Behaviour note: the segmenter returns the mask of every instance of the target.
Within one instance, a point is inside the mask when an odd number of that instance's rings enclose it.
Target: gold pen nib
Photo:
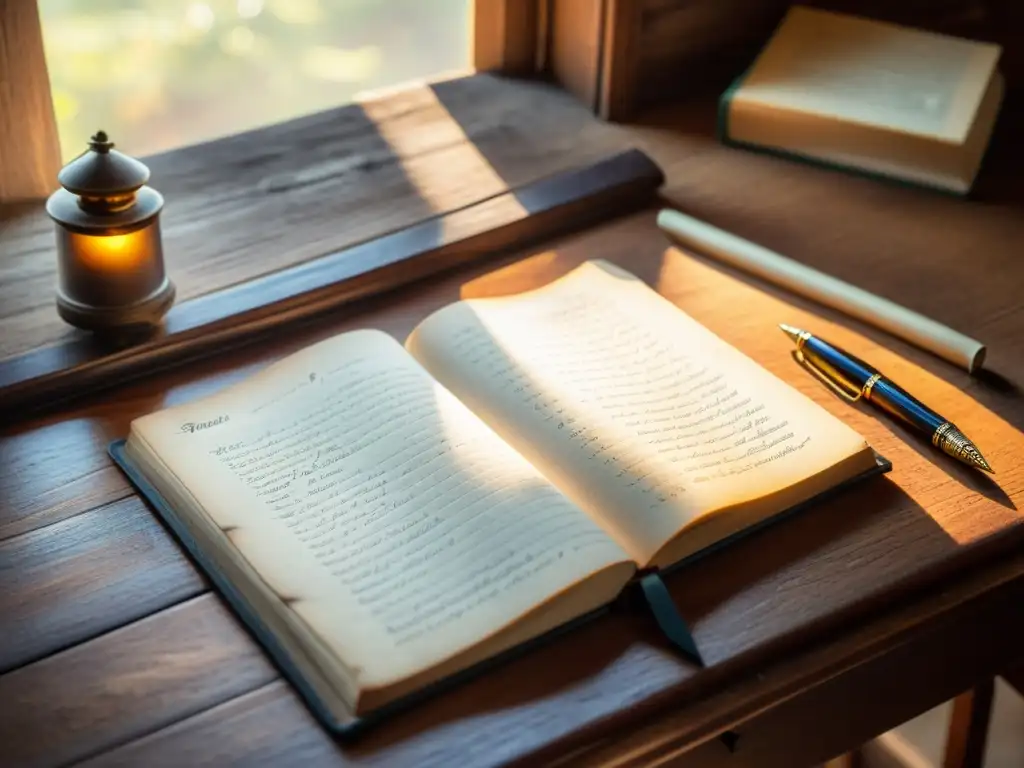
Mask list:
[[[973,444],[969,444],[973,450],[969,455],[969,461],[975,466],[989,473],[995,474],[995,472],[985,459]]]
[[[977,448],[958,428],[947,422],[938,428],[932,438],[932,442],[944,452],[968,465],[978,468],[993,474],[995,472]]]
[[[802,330],[789,325],[780,323],[779,326],[782,331],[794,342],[799,342],[801,336],[804,332]]]

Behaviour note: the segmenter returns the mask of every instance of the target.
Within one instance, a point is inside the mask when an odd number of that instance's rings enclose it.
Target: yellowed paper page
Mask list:
[[[601,520],[638,562],[644,565],[667,540],[705,512],[764,496],[832,465],[865,447],[863,437],[710,332],[633,276],[603,262],[588,262],[549,286],[517,296],[463,301],[438,311],[416,328],[406,345],[434,376],[479,414],[582,507]]]
[[[356,667],[362,688],[382,685],[443,661],[500,629],[576,583],[629,557],[598,525],[546,481],[538,471],[425,372],[391,337],[377,331],[359,331],[313,346],[215,398],[150,415],[133,424],[133,435],[145,440],[272,589],[347,665]],[[622,567],[624,584],[633,568]]]

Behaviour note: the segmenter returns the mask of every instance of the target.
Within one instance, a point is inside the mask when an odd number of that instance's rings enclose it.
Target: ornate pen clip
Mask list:
[[[848,388],[831,378],[807,358],[799,348],[793,352],[796,361],[838,395],[849,402],[854,403],[869,393],[874,384],[879,378],[877,374],[869,379],[861,389]]]

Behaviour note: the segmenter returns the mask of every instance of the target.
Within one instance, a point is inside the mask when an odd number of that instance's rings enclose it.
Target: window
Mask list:
[[[328,109],[351,101],[359,92],[470,69],[471,0],[38,0],[58,133],[64,162],[79,154],[94,131],[105,129],[124,152],[138,156],[191,144]]]

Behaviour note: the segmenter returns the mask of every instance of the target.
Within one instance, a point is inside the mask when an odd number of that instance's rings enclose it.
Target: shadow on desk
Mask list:
[[[805,630],[814,625],[816,638],[827,628],[840,626],[836,612],[843,611],[848,622],[854,608],[871,609],[861,590],[873,580],[880,584],[893,574],[872,575],[887,570],[886,557],[871,551],[879,524],[900,525],[883,547],[893,556],[908,539],[954,550],[956,545],[928,515],[888,480],[879,476],[843,498],[812,509],[673,574],[667,580],[674,599],[691,624],[709,668],[700,671],[673,654],[651,619],[644,614],[617,610],[550,643],[395,716],[342,749],[348,757],[392,754],[398,745],[411,753],[440,733],[469,751],[493,741],[497,729],[514,721],[524,743],[587,729],[595,734],[603,719],[616,716],[615,729],[648,720],[658,708],[687,706],[715,688],[754,673],[765,651],[797,646],[811,639]],[[900,557],[889,557],[898,571]]]
[[[807,630],[824,631],[872,608],[880,589],[909,575],[915,568],[905,560],[909,552],[920,551],[922,561],[951,558],[960,546],[944,527],[888,477],[879,475],[821,504],[815,505],[786,520],[762,530],[670,576],[669,586],[709,665],[728,662],[756,648],[759,652],[805,639]]]
[[[933,519],[887,478],[877,477],[837,499],[814,507],[670,575],[666,583],[695,635],[709,669],[699,670],[679,658],[667,645],[651,617],[617,606],[612,612],[520,657],[491,669],[488,673],[431,698],[381,724],[342,749],[350,756],[367,755],[424,737],[442,730],[447,736],[486,744],[488,730],[522,712],[521,728],[569,732],[618,712],[617,726],[624,726],[623,702],[633,701],[627,719],[641,721],[659,706],[691,704],[712,687],[751,673],[765,651],[797,646],[810,638],[805,630],[815,628],[815,634],[851,618],[853,608],[871,609],[863,589],[883,585],[901,566],[899,553],[907,541],[952,551],[958,546]],[[891,534],[875,551],[880,526]]]
[[[967,466],[950,456],[938,450],[919,434],[913,432],[894,421],[889,421],[885,424],[922,458],[944,472],[967,490],[980,495],[1008,509],[1016,511],[1018,507],[993,477],[979,470]],[[861,411],[868,412],[869,405],[857,404]],[[885,416],[876,416],[874,412],[870,414],[881,421]],[[996,471],[998,477],[999,467]]]
[[[1020,137],[1024,132],[1024,91],[1008,91],[993,131],[988,150],[982,164],[971,198],[981,203],[1024,206],[1024,186],[1020,183],[1024,170],[1024,152],[1020,144]]]

